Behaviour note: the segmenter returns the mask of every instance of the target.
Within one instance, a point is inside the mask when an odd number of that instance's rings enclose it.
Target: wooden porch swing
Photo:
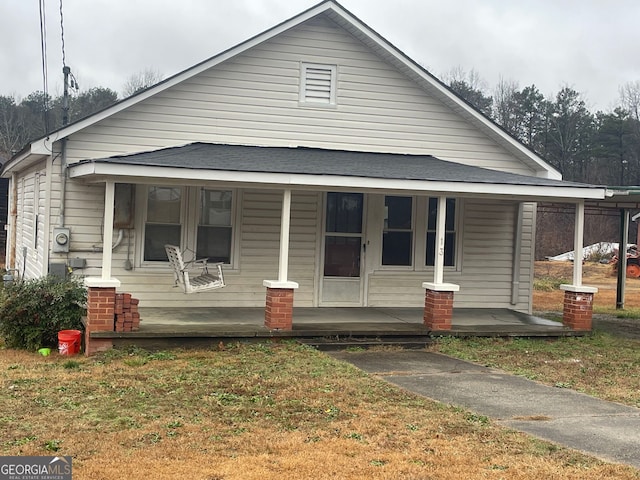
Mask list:
[[[176,286],[181,285],[185,294],[195,293],[210,290],[221,288],[226,286],[224,279],[222,268],[223,263],[208,263],[208,258],[194,260],[189,262],[184,262],[180,248],[174,245],[168,244],[164,246],[170,264],[173,269],[175,282]],[[193,270],[197,268],[201,273],[190,275],[189,270]],[[213,273],[209,272],[209,268],[213,269]]]

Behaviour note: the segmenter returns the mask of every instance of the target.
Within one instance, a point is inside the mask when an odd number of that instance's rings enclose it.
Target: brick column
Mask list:
[[[423,320],[426,327],[433,331],[451,330],[452,323],[454,292],[459,290],[459,286],[452,284],[437,284],[425,282],[422,287],[426,289],[425,296],[425,303]]]
[[[265,317],[265,327],[271,330],[284,330],[288,331],[292,330],[293,318],[293,313],[294,291],[299,285],[294,282],[281,282],[265,280],[263,283],[267,288],[266,294]]]
[[[95,339],[91,338],[91,332],[102,331],[114,331],[115,325],[115,309],[116,287],[120,285],[120,282],[116,280],[106,280],[91,278],[85,278],[85,284],[88,288],[87,303],[87,309],[85,325],[85,355],[90,356],[102,351],[110,350],[113,346],[111,339]]]
[[[598,288],[591,287],[567,285],[561,285],[560,288],[565,291],[564,297],[563,314],[563,324],[573,330],[587,331],[591,331],[592,327],[593,297]]]

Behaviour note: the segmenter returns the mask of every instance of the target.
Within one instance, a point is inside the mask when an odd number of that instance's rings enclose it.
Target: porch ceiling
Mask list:
[[[219,182],[243,185],[255,185],[292,188],[296,186],[319,189],[357,189],[438,193],[468,196],[481,195],[505,196],[533,200],[543,198],[567,199],[603,199],[606,191],[604,187],[510,173],[471,166],[439,159],[429,155],[415,155],[336,150],[300,147],[268,147],[199,143],[114,157],[85,160],[70,166],[70,177],[93,182],[110,180],[144,183],[158,179],[191,182]]]

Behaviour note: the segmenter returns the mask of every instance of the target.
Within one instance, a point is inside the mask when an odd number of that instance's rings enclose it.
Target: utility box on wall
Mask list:
[[[57,277],[62,279],[66,279],[68,274],[68,269],[66,263],[53,263],[53,262],[49,264],[49,274]]]
[[[62,227],[56,227],[53,231],[53,246],[52,251],[56,253],[69,253],[70,237],[70,229]]]

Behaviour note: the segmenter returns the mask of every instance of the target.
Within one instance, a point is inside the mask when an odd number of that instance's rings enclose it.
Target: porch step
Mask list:
[[[408,349],[421,349],[434,342],[433,338],[426,335],[404,336],[397,336],[336,336],[305,338],[298,338],[297,341],[302,344],[311,346],[322,351],[330,351],[350,349],[367,349],[375,347],[398,347]]]

